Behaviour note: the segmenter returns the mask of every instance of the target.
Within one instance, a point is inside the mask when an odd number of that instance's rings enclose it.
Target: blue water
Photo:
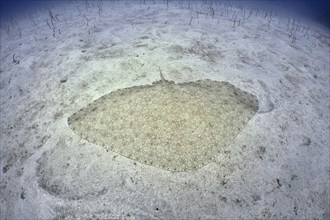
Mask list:
[[[261,8],[264,8],[270,10],[275,10],[279,13],[288,16],[292,15],[293,17],[299,16],[299,17],[313,20],[329,28],[330,30],[330,0],[252,0],[248,0],[243,2],[247,5],[255,5]],[[243,1],[236,1],[234,0],[230,2],[241,2]]]
[[[299,16],[303,18],[311,19],[318,22],[318,23],[322,24],[330,29],[330,0],[244,0],[246,1],[238,0],[229,0],[230,4],[245,5],[251,5],[260,8],[271,10],[276,10],[279,12],[290,16],[292,14],[293,17]],[[44,0],[0,0],[1,4],[1,16],[6,16],[10,15],[12,17],[23,12],[24,10],[37,8],[50,1]],[[68,4],[70,1],[61,0],[56,1],[52,1],[52,4]],[[154,0],[145,0],[147,3],[152,4]],[[204,0],[200,0],[200,2],[210,2],[210,0]],[[225,2],[221,0],[211,0],[213,2],[217,1],[220,2]],[[144,0],[136,0],[136,2],[144,2]],[[163,0],[159,2],[164,2],[167,0]],[[169,0],[169,2],[173,2],[173,0]],[[85,2],[81,0],[82,4]]]

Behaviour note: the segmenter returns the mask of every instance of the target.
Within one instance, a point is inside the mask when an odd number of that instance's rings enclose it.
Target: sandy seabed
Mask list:
[[[1,67],[0,71],[1,117],[1,168],[0,219],[74,219],[78,218],[175,219],[330,219],[329,180],[330,176],[329,159],[329,119],[330,113],[329,94],[330,74],[329,29],[291,17],[280,16],[275,13],[256,8],[236,7],[227,3],[174,1],[133,1],[122,2],[114,1],[76,2],[70,1],[60,4],[49,2],[47,6],[3,22],[1,28]],[[175,172],[144,164],[88,141],[75,133],[68,124],[68,117],[103,96],[120,89],[151,84],[159,79],[159,67],[167,79],[179,83],[194,82],[200,80],[210,80],[229,83],[240,89],[257,97],[259,104],[258,110],[229,145],[220,149],[213,160],[197,170],[186,172]]]

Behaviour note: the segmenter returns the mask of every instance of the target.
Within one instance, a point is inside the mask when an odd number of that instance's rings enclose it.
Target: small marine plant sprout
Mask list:
[[[160,66],[159,69],[160,74],[161,82],[167,82],[167,81],[164,77],[162,73]]]
[[[193,19],[193,17],[191,17],[189,24],[190,26]]]
[[[15,59],[15,52],[13,55],[13,61],[15,65],[19,64],[20,62],[20,61]]]
[[[157,68],[159,68],[160,76],[161,80],[159,81],[154,82],[153,84],[157,84],[159,83],[166,84],[164,83],[169,84],[175,84],[175,82],[174,81],[166,80],[162,72],[160,67]]]
[[[291,44],[294,45],[295,45],[296,39],[295,35],[293,35]]]

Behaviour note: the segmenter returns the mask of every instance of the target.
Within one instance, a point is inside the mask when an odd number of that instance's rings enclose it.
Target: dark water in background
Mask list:
[[[254,5],[264,9],[273,10],[277,10],[278,14],[282,14],[286,16],[299,17],[312,20],[317,22],[330,29],[330,0],[255,0],[237,1],[233,0],[232,2],[241,2],[247,5]]]
[[[270,10],[274,11],[276,10],[279,14],[283,14],[287,16],[298,17],[310,19],[314,20],[330,29],[330,0],[244,0],[229,0],[230,4],[241,5],[250,5],[256,7]],[[1,4],[1,16],[5,16],[10,14],[13,16],[20,13],[25,10],[29,9],[33,9],[38,7],[46,3],[52,2],[53,5],[58,4],[68,4],[70,1],[60,0],[55,1],[41,0],[0,0]],[[148,3],[152,3],[154,0],[145,0]],[[207,2],[211,0],[200,0],[200,2]],[[144,0],[136,0],[136,2],[143,2]],[[212,0],[215,1],[223,2],[225,1],[219,0]],[[176,0],[169,0],[170,3]],[[81,4],[84,4],[84,1],[81,1]]]

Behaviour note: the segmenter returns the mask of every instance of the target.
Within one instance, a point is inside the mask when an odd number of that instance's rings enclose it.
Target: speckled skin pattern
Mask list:
[[[68,123],[75,133],[90,142],[104,147],[126,157],[139,162],[172,171],[188,171],[195,170],[212,161],[221,148],[227,147],[258,110],[258,101],[256,97],[235,87],[227,82],[218,82],[210,80],[202,80],[178,84],[171,81],[162,80],[155,82],[151,85],[139,86],[118,90],[105,95],[91,103],[68,118]]]

